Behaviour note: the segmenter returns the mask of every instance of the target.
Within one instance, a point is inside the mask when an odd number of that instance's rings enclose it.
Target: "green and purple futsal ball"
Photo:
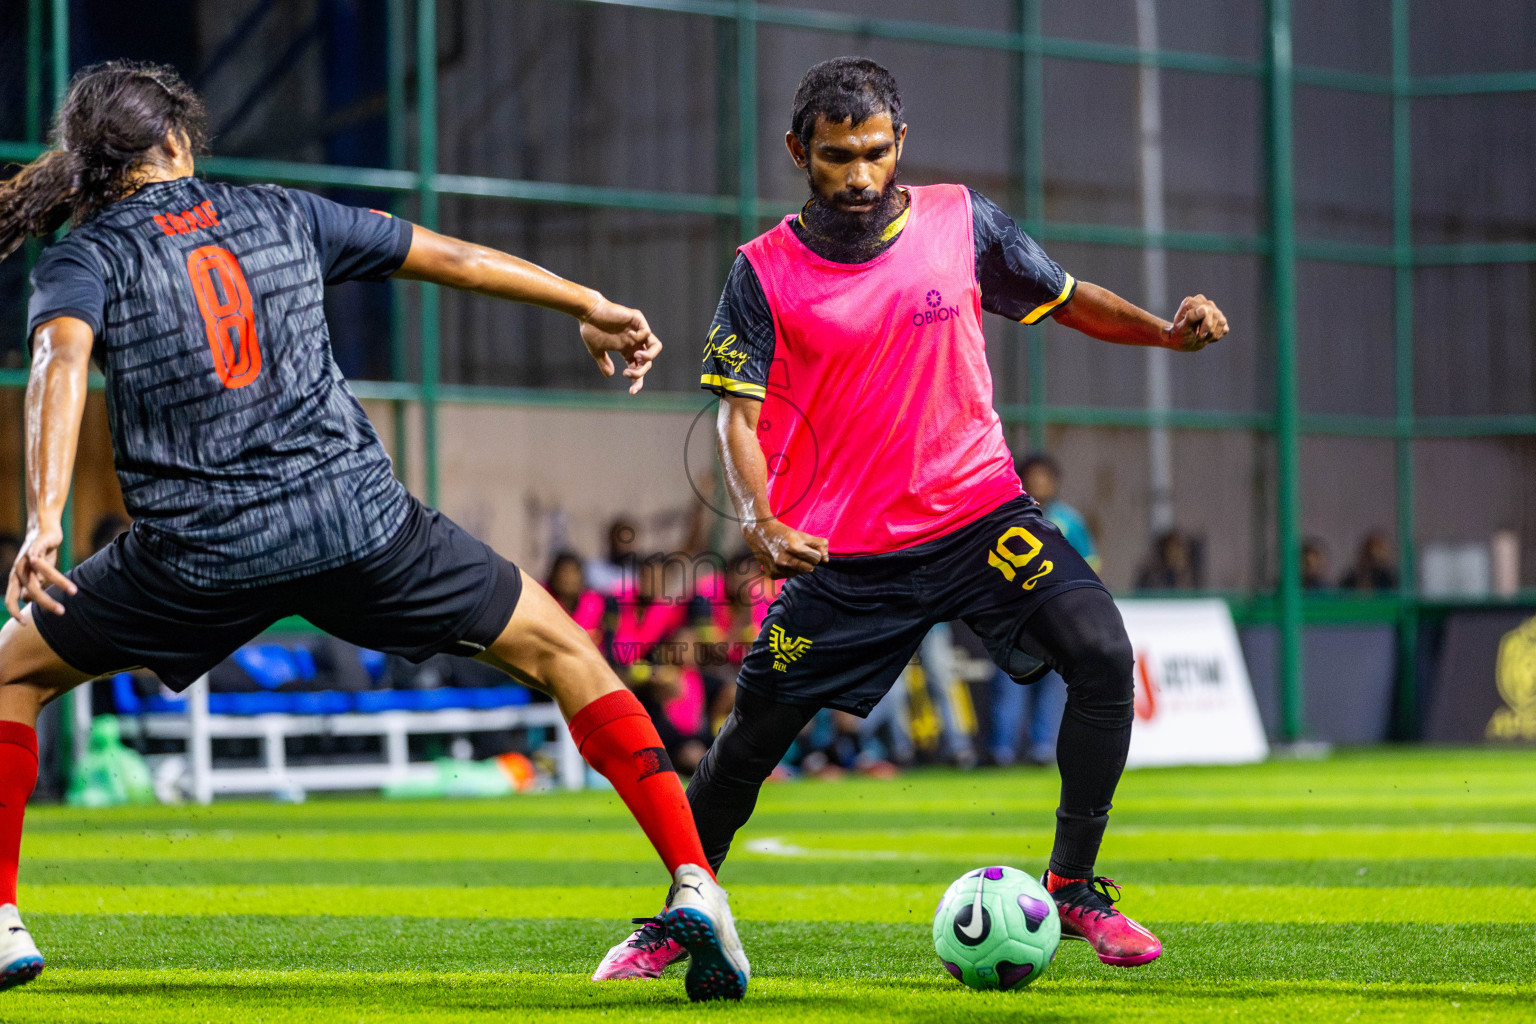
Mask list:
[[[1061,927],[1054,901],[1039,881],[1017,868],[996,866],[976,869],[958,878],[941,897],[933,921],[933,938],[936,952],[950,974],[970,988],[1011,990],[1021,988],[1036,980],[1049,967],[1061,939]]]

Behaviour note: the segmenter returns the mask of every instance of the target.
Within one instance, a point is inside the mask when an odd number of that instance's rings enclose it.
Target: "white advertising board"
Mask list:
[[[1223,600],[1124,600],[1118,602],[1135,654],[1135,716],[1127,765],[1131,767],[1203,764],[1229,764],[1261,761],[1268,755],[1268,747],[1230,610]]]

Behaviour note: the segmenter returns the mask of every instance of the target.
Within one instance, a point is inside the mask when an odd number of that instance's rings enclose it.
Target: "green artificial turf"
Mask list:
[[[852,1021],[1059,1021],[1536,1020],[1536,752],[1419,748],[1233,768],[1145,770],[1126,774],[1100,864],[1126,888],[1122,908],[1162,935],[1167,951],[1158,962],[1132,971],[1101,966],[1082,943],[1065,944],[1048,974],[1020,993],[973,993],[947,978],[932,951],[927,922],[940,891],[965,869],[996,862],[1040,872],[1047,855],[1057,779],[1047,771],[912,772],[892,781],[797,782],[769,787],[723,872],[756,973],[744,1004],[691,1006],[676,968],[659,982],[591,983],[586,976],[632,918],[659,909],[665,874],[612,793],[548,794],[478,802],[389,803],[370,798],[318,799],[297,807],[261,802],[91,812],[34,807],[23,848],[21,907],[49,963],[38,982],[0,995],[0,1022],[730,1020],[799,1024]]]

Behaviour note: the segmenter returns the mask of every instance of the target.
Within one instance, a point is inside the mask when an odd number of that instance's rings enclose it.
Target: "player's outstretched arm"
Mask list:
[[[69,490],[88,384],[89,362],[95,335],[88,323],[73,317],[60,317],[41,324],[34,333],[33,362],[25,402],[26,483],[28,514],[27,533],[6,585],[6,607],[12,617],[20,620],[20,603],[26,599],[55,614],[64,614],[64,607],[44,591],[52,584],[73,595],[77,588],[56,566],[63,539],[62,517]]]
[[[717,423],[720,452],[726,483],[742,527],[743,537],[770,578],[779,579],[811,571],[828,557],[827,540],[793,529],[773,516],[767,492],[767,465],[756,431],[762,404],[757,399],[727,395],[722,397]]]
[[[610,353],[618,353],[626,362],[623,375],[631,379],[630,394],[637,393],[662,346],[641,312],[606,300],[598,291],[565,279],[534,264],[498,250],[457,239],[414,225],[410,249],[395,277],[426,281],[497,298],[537,305],[563,312],[581,321],[580,336],[605,377],[616,372]]]
[[[1108,290],[1085,281],[1079,281],[1073,298],[1054,314],[1056,321],[1102,341],[1120,344],[1169,348],[1182,351],[1197,351],[1222,338],[1229,331],[1226,317],[1216,305],[1202,295],[1187,297],[1182,301],[1172,323],[1151,314]]]

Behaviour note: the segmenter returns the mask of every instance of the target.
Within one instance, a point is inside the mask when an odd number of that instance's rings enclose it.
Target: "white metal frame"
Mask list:
[[[565,789],[581,789],[585,781],[585,765],[556,704],[544,703],[489,709],[446,709],[427,711],[390,711],[328,715],[269,714],[245,716],[213,714],[208,711],[208,683],[205,675],[187,690],[187,713],[151,713],[133,717],[146,737],[182,740],[186,745],[192,799],[206,805],[218,794],[289,793],[293,791],[371,789],[434,776],[436,765],[408,761],[408,737],[412,734],[474,733],[524,727],[552,727],[557,738],[559,780]],[[285,738],[300,735],[383,736],[385,760],[293,767],[286,763]],[[212,741],[225,738],[261,738],[264,763],[259,767],[217,767],[212,758]],[[88,740],[91,716],[88,686],[76,690],[74,730],[76,751],[83,751]]]

